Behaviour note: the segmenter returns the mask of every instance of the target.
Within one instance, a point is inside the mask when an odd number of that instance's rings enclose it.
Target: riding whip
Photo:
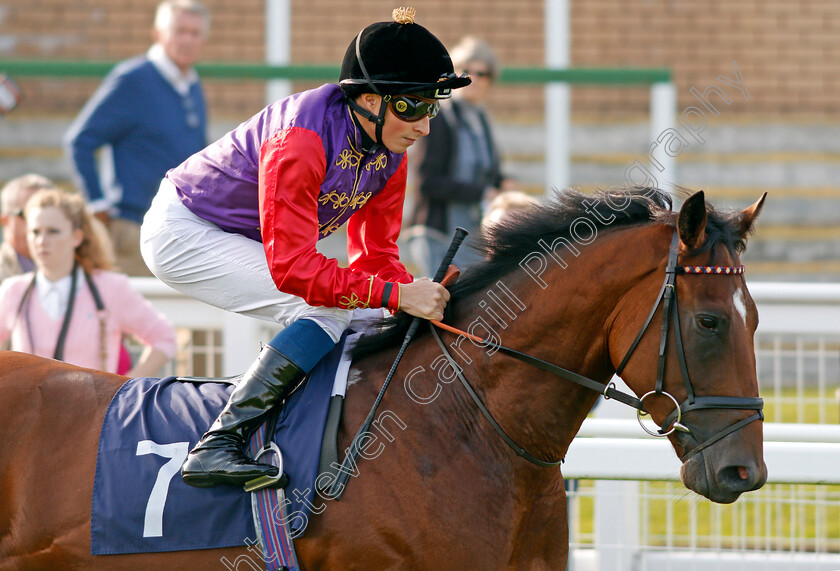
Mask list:
[[[351,472],[351,467],[358,458],[363,438],[368,433],[378,407],[405,351],[412,338],[418,329],[422,319],[415,316],[411,322],[395,360],[390,369],[375,401],[363,424],[354,437],[336,476],[335,480],[328,493],[334,499],[338,500],[342,495]],[[433,279],[434,282],[440,283],[444,277],[449,266],[463,241],[468,234],[467,230],[458,227]]]

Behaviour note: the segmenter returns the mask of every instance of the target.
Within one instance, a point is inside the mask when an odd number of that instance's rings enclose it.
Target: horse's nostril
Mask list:
[[[718,483],[721,487],[732,490],[744,490],[750,487],[752,483],[753,474],[747,466],[728,466],[718,471]]]

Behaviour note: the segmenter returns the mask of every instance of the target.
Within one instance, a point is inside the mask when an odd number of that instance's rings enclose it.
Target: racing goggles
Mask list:
[[[440,109],[440,103],[436,100],[427,100],[408,95],[396,95],[392,96],[386,96],[391,111],[401,120],[407,122],[415,122],[421,120],[428,115],[430,119],[435,117],[438,113]]]

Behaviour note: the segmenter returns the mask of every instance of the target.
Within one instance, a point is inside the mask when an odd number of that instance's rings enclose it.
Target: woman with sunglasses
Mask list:
[[[451,51],[455,69],[464,70],[472,79],[472,83],[444,104],[429,136],[412,153],[412,160],[417,159],[417,193],[408,236],[408,248],[421,275],[431,275],[447,247],[454,228],[463,227],[472,233],[479,228],[483,209],[500,191],[512,190],[516,183],[502,175],[500,156],[494,140],[490,120],[485,109],[486,99],[499,70],[495,55],[487,43],[473,36],[469,36],[462,39]],[[462,269],[481,258],[470,247],[461,247],[453,263]]]
[[[254,462],[243,454],[244,443],[275,403],[282,402],[337,342],[356,308],[383,308],[425,318],[442,318],[449,292],[427,279],[414,281],[400,260],[396,242],[400,229],[407,170],[405,150],[429,132],[429,120],[437,113],[439,101],[470,82],[469,76],[456,76],[447,50],[435,36],[414,21],[414,9],[394,10],[394,21],[368,25],[350,42],[341,67],[340,85],[328,84],[274,103],[168,173],[142,226],[141,247],[148,266],[161,280],[185,294],[230,311],[278,323],[285,328],[270,341],[233,392],[224,410],[191,452],[181,469],[185,482],[198,488],[224,484],[240,485],[258,476],[277,476],[276,467]],[[331,234],[347,222],[348,269],[316,251],[316,241]]]

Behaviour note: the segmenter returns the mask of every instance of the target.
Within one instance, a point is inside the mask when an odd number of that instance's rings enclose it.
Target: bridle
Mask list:
[[[692,275],[739,275],[744,273],[744,266],[678,266],[679,235],[675,229],[671,242],[664,282],[651,311],[641,329],[616,370],[616,374],[620,376],[651,322],[659,306],[663,306],[657,375],[655,389],[638,398],[616,389],[613,383],[604,384],[540,359],[465,332],[437,321],[430,321],[430,328],[433,335],[456,375],[482,413],[502,439],[523,458],[539,466],[549,467],[558,465],[562,460],[554,461],[541,460],[531,455],[515,442],[498,424],[470,384],[438,335],[436,327],[461,335],[542,370],[556,375],[637,409],[637,417],[643,429],[652,436],[665,437],[676,431],[692,434],[690,429],[681,423],[682,415],[689,411],[707,409],[725,409],[754,410],[758,411],[716,433],[693,448],[680,458],[683,463],[690,457],[756,420],[763,420],[763,399],[756,397],[707,396],[696,396],[689,375],[680,328],[676,292],[676,278],[677,274]],[[668,335],[671,323],[674,328],[678,361],[688,396],[682,403],[664,389]],[[644,407],[644,401],[652,395],[668,397],[674,404],[674,410],[666,418],[661,427],[654,431],[641,422],[643,416],[648,414]]]

